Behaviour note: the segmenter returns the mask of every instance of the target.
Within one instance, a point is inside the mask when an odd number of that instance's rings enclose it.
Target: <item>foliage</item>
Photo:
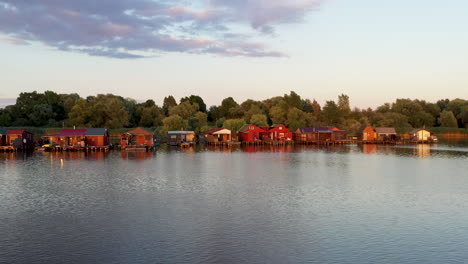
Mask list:
[[[454,129],[468,127],[468,100],[460,99],[441,99],[434,103],[422,100],[400,98],[379,106],[374,110],[370,108],[362,109],[351,107],[349,95],[340,94],[336,101],[328,100],[322,107],[315,99],[303,98],[294,91],[282,96],[277,96],[260,101],[248,99],[240,103],[236,102],[232,96],[222,100],[221,104],[208,107],[199,95],[191,95],[180,99],[180,105],[172,95],[163,98],[162,106],[158,106],[153,98],[142,102],[110,94],[100,94],[83,98],[76,94],[60,94],[50,91],[42,93],[34,91],[19,94],[15,104],[0,110],[0,126],[31,127],[39,128],[56,127],[105,127],[111,129],[140,126],[156,128],[160,131],[187,129],[193,130],[199,133],[210,127],[225,127],[237,131],[244,123],[251,123],[261,126],[270,126],[274,124],[285,124],[291,130],[304,126],[335,126],[354,133],[363,124],[384,127],[394,127],[402,131],[421,127],[448,126]]]
[[[268,126],[267,120],[267,116],[262,114],[256,114],[252,115],[249,122],[247,123],[253,124],[260,127]]]
[[[246,124],[244,120],[245,119],[228,119],[223,123],[223,127],[228,129],[232,131],[238,131],[242,126]]]
[[[188,121],[183,119],[182,117],[176,114],[174,115],[172,115],[163,119],[163,123],[164,127],[167,131],[178,130],[184,130],[188,128]]]
[[[440,115],[439,122],[441,125],[441,127],[458,127],[457,125],[457,121],[452,111],[450,111],[444,110]]]

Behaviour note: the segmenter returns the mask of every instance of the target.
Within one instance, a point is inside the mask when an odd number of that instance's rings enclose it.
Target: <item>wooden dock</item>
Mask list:
[[[18,150],[19,149],[12,147],[14,146],[0,146],[0,152],[17,152]]]
[[[228,141],[224,141],[218,142],[220,141],[215,142],[211,142],[207,141],[205,143],[206,145],[219,146],[229,146],[227,147],[234,146],[238,146],[242,143],[240,142]]]
[[[46,147],[36,148],[37,151],[42,151],[61,152],[65,152],[63,151],[72,152],[76,152],[80,151],[85,152],[107,152],[112,148],[109,146],[88,146],[84,147],[78,146],[54,146],[50,147]]]

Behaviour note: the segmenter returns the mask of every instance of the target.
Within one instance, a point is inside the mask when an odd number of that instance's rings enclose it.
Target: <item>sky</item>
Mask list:
[[[160,105],[165,96],[172,95],[177,99],[193,94],[201,96],[208,105],[219,105],[223,99],[230,96],[240,103],[248,98],[261,100],[295,91],[304,98],[315,99],[322,104],[327,100],[336,100],[339,94],[348,94],[352,105],[360,108],[375,107],[399,98],[416,98],[434,102],[444,98],[468,98],[468,0],[389,0],[182,0],[46,0],[42,1],[0,0],[0,107],[13,103],[19,93],[50,90],[59,93],[77,93],[84,97],[101,93],[110,93],[139,100],[153,99]]]

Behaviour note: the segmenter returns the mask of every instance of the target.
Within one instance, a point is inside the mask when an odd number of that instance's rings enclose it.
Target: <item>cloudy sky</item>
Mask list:
[[[52,90],[61,93],[78,92],[82,97],[99,93],[112,93],[139,100],[152,99],[161,104],[163,97],[170,94],[178,98],[192,94],[201,95],[209,105],[219,104],[224,97],[231,96],[240,102],[248,98],[262,99],[294,91],[307,98],[314,98],[321,102],[336,98],[341,92],[350,96],[352,105],[360,107],[373,107],[398,98],[418,98],[433,101],[442,98],[468,97],[468,0],[391,0],[182,0],[40,0],[0,0],[0,106],[10,103],[21,92]]]

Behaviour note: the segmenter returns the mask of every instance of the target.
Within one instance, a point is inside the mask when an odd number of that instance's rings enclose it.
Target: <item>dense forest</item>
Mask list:
[[[155,101],[150,99],[140,104],[135,100],[111,94],[100,94],[83,98],[76,94],[58,94],[52,91],[41,92],[20,93],[15,104],[0,110],[0,126],[11,127],[92,127],[121,128],[141,126],[153,128],[160,133],[170,130],[193,130],[198,133],[213,127],[225,127],[235,131],[248,122],[262,126],[276,124],[284,124],[292,130],[305,126],[335,126],[353,132],[363,124],[370,124],[376,126],[395,127],[402,132],[412,128],[433,127],[468,128],[468,100],[460,99],[441,99],[434,103],[422,100],[398,99],[392,103],[386,103],[374,109],[351,108],[349,96],[343,94],[338,96],[337,100],[330,100],[321,105],[316,101],[304,98],[292,91],[288,94],[259,101],[249,99],[241,103],[236,102],[232,97],[225,98],[220,105],[208,107],[200,96],[194,95],[182,98],[178,101],[172,96],[165,97],[162,106],[156,105]]]

